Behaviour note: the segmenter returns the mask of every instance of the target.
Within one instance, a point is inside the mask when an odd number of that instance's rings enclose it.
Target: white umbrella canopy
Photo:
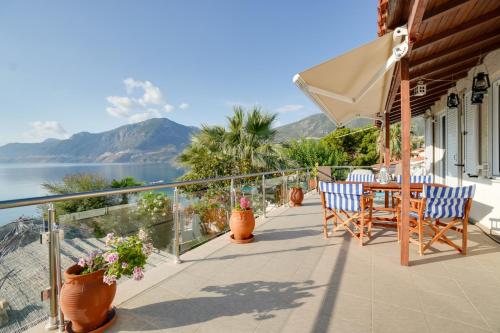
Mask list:
[[[386,99],[389,92],[394,65],[406,52],[407,47],[406,40],[402,43],[398,44],[402,36],[405,36],[406,28],[397,28],[394,34],[387,34],[373,41],[297,74],[293,78],[294,83],[317,104],[320,109],[339,125],[344,124],[356,118],[378,118],[377,113],[384,111]]]

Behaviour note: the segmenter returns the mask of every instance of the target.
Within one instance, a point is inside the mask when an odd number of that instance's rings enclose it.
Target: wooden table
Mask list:
[[[385,203],[384,207],[379,206],[377,207],[373,206],[373,211],[379,211],[388,212],[390,216],[382,217],[378,216],[373,218],[372,221],[373,225],[377,226],[384,227],[396,228],[396,223],[397,219],[396,214],[396,207],[389,207],[389,202],[388,198],[390,193],[397,192],[401,192],[401,184],[396,182],[390,182],[386,184],[375,182],[363,182],[364,190],[372,192],[385,192]],[[424,183],[410,183],[410,191],[413,193],[419,193],[423,191]],[[426,185],[443,187],[445,185],[433,183],[431,184],[424,184]],[[355,182],[349,182],[346,181],[338,183],[357,183]]]

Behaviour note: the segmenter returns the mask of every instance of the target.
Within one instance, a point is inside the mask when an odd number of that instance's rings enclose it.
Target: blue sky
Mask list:
[[[292,84],[292,77],[296,73],[371,40],[376,37],[376,0],[309,0],[218,0],[80,1],[44,1],[2,0],[0,6],[0,144],[11,142],[37,142],[49,137],[63,138],[80,131],[99,132],[151,117],[163,116],[185,125],[223,124],[227,115],[231,114],[233,103],[248,106],[256,104],[271,112],[279,112],[279,124],[288,123],[320,111]]]

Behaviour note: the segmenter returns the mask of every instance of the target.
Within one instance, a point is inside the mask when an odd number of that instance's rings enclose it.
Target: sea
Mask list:
[[[61,182],[65,175],[80,173],[90,173],[97,174],[111,181],[113,179],[120,179],[128,176],[132,176],[137,180],[146,183],[167,183],[173,181],[182,174],[184,170],[175,168],[168,164],[143,164],[119,163],[99,164],[95,163],[89,164],[71,164],[67,163],[49,164],[0,164],[0,201],[41,196],[49,194],[43,188],[41,184],[48,182]],[[0,210],[0,226],[13,221],[20,217],[30,217],[39,215],[38,208],[33,206]]]

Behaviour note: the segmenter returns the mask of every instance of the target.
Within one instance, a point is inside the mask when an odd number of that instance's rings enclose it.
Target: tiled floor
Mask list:
[[[229,243],[226,235],[184,255],[184,262],[173,276],[161,279],[153,286],[119,305],[119,319],[111,331],[122,332],[302,332],[500,332],[500,247],[475,227],[470,228],[469,254],[464,257],[447,248],[434,249],[423,257],[419,257],[415,248],[411,247],[412,267],[400,267],[399,262],[399,247],[393,231],[377,229],[372,241],[362,248],[342,231],[327,239],[323,237],[321,229],[321,210],[317,194],[307,196],[303,207],[282,210],[258,225],[255,232],[256,240],[253,244],[237,245]],[[164,274],[168,273],[172,266],[165,263]]]

